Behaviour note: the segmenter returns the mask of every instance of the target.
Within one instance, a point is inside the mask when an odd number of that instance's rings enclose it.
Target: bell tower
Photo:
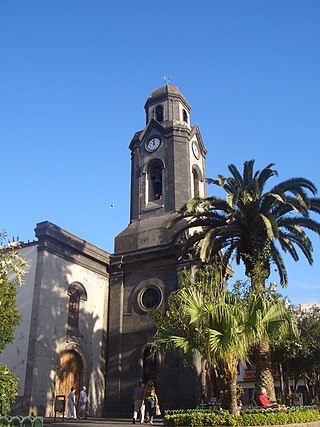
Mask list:
[[[167,229],[167,225],[175,214],[190,198],[205,195],[205,159],[206,151],[197,125],[191,126],[190,121],[190,107],[186,100],[177,87],[171,85],[167,85],[153,91],[145,103],[146,125],[142,131],[136,132],[129,146],[131,153],[131,186],[130,225],[116,238],[115,247],[115,253],[131,250],[135,250],[166,243],[170,240],[171,236]]]
[[[178,257],[177,248],[172,245],[173,230],[168,229],[168,225],[175,216],[177,211],[192,197],[205,196],[205,162],[206,150],[197,125],[191,125],[190,116],[190,106],[177,87],[171,85],[167,85],[153,91],[145,104],[146,124],[144,129],[135,133],[129,147],[131,154],[131,183],[130,224],[115,239],[115,253],[111,256],[108,332],[107,377],[105,410],[107,416],[127,411],[130,415],[132,390],[139,380],[147,381],[151,379],[155,382],[159,398],[163,408],[190,406],[199,400],[199,373],[196,368],[187,370],[181,360],[175,356],[166,355],[151,357],[148,341],[155,332],[154,322],[149,315],[151,309],[157,308],[164,311],[170,293],[178,288],[178,275],[187,262]]]

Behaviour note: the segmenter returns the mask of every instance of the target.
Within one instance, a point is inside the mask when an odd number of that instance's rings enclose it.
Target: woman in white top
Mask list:
[[[75,402],[75,388],[73,387],[72,386],[71,391],[68,396],[68,406],[67,419],[74,418],[72,419],[77,419],[76,413]]]

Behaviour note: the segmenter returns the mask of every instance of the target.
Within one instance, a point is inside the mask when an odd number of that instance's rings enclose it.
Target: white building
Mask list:
[[[105,386],[105,355],[108,297],[108,279],[107,266],[109,254],[49,222],[38,223],[35,230],[38,241],[27,244],[20,250],[22,257],[28,261],[28,272],[25,276],[25,284],[18,290],[17,304],[23,319],[15,332],[16,341],[7,347],[1,355],[1,360],[19,379],[19,394],[15,408],[18,413],[31,413],[49,416],[54,415],[54,400],[56,395],[67,395],[74,384],[79,392],[81,385],[87,385],[89,392],[90,414],[101,417],[103,413]]]

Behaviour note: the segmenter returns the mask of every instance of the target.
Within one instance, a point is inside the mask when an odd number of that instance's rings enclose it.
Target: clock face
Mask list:
[[[200,157],[200,155],[198,147],[196,142],[194,140],[192,143],[192,150],[194,155],[198,160]]]
[[[155,151],[160,145],[161,144],[161,140],[159,138],[155,137],[151,139],[150,139],[147,144],[147,148],[151,151]]]

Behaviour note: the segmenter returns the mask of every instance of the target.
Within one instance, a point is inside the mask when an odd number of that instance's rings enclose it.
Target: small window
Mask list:
[[[148,201],[160,200],[163,196],[162,181],[163,181],[162,176],[162,165],[161,163],[157,161],[150,166],[148,174]]]
[[[188,115],[185,109],[183,109],[183,121],[187,123],[188,123]]]
[[[155,113],[155,118],[158,122],[162,123],[163,121],[163,107],[162,105],[158,105],[156,108]]]
[[[196,169],[194,168],[192,172],[193,174],[193,197],[196,198],[200,196],[199,185],[200,182],[198,173]]]

